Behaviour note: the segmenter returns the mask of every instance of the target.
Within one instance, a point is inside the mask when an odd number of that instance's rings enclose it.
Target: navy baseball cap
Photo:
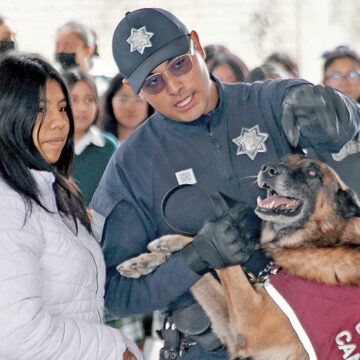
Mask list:
[[[128,81],[132,89],[135,93],[139,92],[145,80],[153,70],[155,68],[162,63],[170,59],[187,53],[190,49],[190,44],[189,31],[183,23],[168,11],[158,8],[143,8],[131,12],[127,12],[124,18],[120,22],[114,32],[112,43],[113,55],[120,72]]]

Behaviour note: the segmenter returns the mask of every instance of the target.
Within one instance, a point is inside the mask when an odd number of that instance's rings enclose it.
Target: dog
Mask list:
[[[268,192],[265,199],[258,198],[255,212],[263,221],[260,246],[274,261],[273,271],[265,283],[251,284],[241,266],[233,266],[217,270],[219,281],[209,272],[190,288],[194,296],[211,320],[213,330],[227,347],[233,359],[251,357],[255,360],[350,359],[360,359],[359,339],[360,329],[360,299],[350,292],[360,290],[360,209],[356,195],[341,180],[335,171],[322,162],[297,155],[293,155],[277,163],[267,163],[261,167],[257,179],[258,186]],[[354,300],[350,305],[344,304],[345,310],[327,315],[326,325],[335,322],[335,329],[322,340],[311,340],[304,329],[291,308],[287,312],[281,307],[282,301],[277,301],[273,283],[283,285],[292,284],[294,279],[316,288],[306,297],[317,300],[329,290],[339,290],[340,295]],[[128,260],[118,266],[118,271],[125,276],[136,277],[149,273],[162,263],[172,252],[178,251],[193,239],[178,235],[165,235],[149,244],[150,253]],[[315,306],[315,315],[308,316],[319,322],[311,325],[310,329],[318,329],[321,320],[317,320],[323,310],[322,299],[319,309]],[[352,308],[356,315],[350,315],[351,324],[336,319],[347,310]],[[297,300],[302,291],[301,285],[299,293],[290,288],[290,294]],[[300,304],[300,313],[307,314],[312,305],[308,304],[305,308]],[[322,349],[314,349],[314,343]]]

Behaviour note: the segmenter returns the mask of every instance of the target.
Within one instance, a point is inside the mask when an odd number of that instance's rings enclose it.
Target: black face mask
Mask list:
[[[3,40],[1,41],[0,42],[0,53],[3,53],[9,50],[11,50],[15,49],[15,42],[10,40]]]
[[[56,56],[56,59],[61,65],[64,69],[68,69],[77,66],[76,59],[75,61],[76,54],[74,53],[56,53],[55,58]]]

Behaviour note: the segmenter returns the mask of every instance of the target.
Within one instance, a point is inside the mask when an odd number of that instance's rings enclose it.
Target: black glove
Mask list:
[[[245,202],[241,202],[224,212],[222,216],[217,218],[213,217],[206,220],[200,230],[191,243],[180,251],[190,269],[201,275],[213,268],[218,269],[226,266],[238,264],[243,264],[248,261],[260,236],[260,221],[255,215],[252,208],[248,207]]]
[[[339,151],[341,147],[355,135],[356,131],[350,121],[350,113],[347,104],[348,100],[345,95],[328,86],[306,84],[297,87],[283,100],[283,115],[281,120],[282,126],[288,140],[293,147],[297,146],[299,142],[300,132],[311,142],[307,145],[316,147],[320,150]],[[313,144],[311,140],[315,140]]]

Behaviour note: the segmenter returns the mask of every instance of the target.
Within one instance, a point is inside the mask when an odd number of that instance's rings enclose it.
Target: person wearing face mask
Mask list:
[[[57,63],[63,70],[67,70],[76,67],[82,71],[85,72],[94,77],[99,95],[102,96],[106,90],[111,79],[112,75],[101,62],[98,52],[97,45],[97,35],[91,28],[79,22],[74,21],[70,21],[58,28],[56,35],[56,43],[55,58]]]
[[[0,54],[6,52],[6,51],[15,49],[16,34],[16,30],[14,26],[8,18],[4,16],[0,15]]]

